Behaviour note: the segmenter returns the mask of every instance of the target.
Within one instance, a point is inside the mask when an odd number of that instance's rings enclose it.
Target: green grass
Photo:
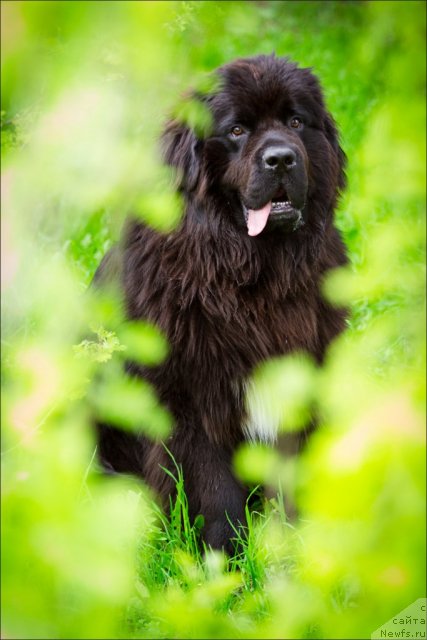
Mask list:
[[[259,502],[259,509],[255,510],[246,505],[246,524],[243,530],[235,528],[234,542],[239,550],[232,558],[222,552],[207,548],[202,538],[203,517],[199,515],[194,523],[190,522],[184,480],[181,469],[177,466],[175,478],[176,495],[171,500],[169,517],[165,515],[156,502],[152,502],[153,518],[151,534],[140,541],[137,554],[137,577],[136,590],[143,595],[141,599],[134,598],[130,604],[126,616],[126,627],[133,637],[138,637],[142,634],[149,638],[154,631],[153,621],[156,617],[156,608],[167,593],[181,592],[190,598],[193,592],[204,589],[215,598],[214,612],[222,622],[246,609],[250,600],[251,617],[257,622],[268,618],[270,608],[268,599],[264,594],[264,586],[270,575],[282,571],[292,574],[296,562],[290,549],[279,560],[277,550],[270,549],[264,544],[265,532],[274,525],[286,533],[288,547],[296,543],[296,532],[285,516],[282,495],[275,500]],[[159,631],[159,627],[165,629],[158,620],[157,631],[161,635],[167,631]],[[146,602],[151,599],[154,603],[154,610]]]

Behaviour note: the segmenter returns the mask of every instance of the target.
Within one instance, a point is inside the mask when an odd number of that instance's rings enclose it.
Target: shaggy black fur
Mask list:
[[[277,355],[303,349],[321,362],[328,344],[344,327],[345,313],[330,306],[321,296],[320,284],[327,270],[345,263],[345,249],[332,220],[339,192],[344,186],[344,154],[340,148],[335,124],[325,107],[319,83],[309,69],[301,69],[288,60],[268,55],[232,62],[219,70],[220,86],[212,95],[196,97],[208,107],[213,118],[212,132],[201,140],[189,127],[178,121],[169,122],[162,140],[165,162],[177,169],[185,202],[185,215],[178,229],[163,236],[140,222],[130,221],[125,231],[121,258],[122,285],[128,318],[153,321],[164,331],[170,343],[170,355],[161,366],[142,370],[133,365],[131,371],[150,380],[175,418],[175,430],[166,444],[183,469],[192,518],[201,513],[205,516],[204,539],[211,546],[232,551],[230,539],[234,535],[225,513],[234,523],[243,522],[247,490],[232,473],[232,455],[245,437],[245,382],[259,363]],[[160,466],[171,466],[163,446],[142,436],[137,439],[108,425],[100,425],[100,453],[105,465],[117,471],[141,475],[165,500],[174,487]],[[278,214],[273,208],[264,229],[255,236],[248,235],[247,221],[250,210],[259,210],[270,201],[278,201]],[[102,279],[106,262],[101,267],[96,279]]]

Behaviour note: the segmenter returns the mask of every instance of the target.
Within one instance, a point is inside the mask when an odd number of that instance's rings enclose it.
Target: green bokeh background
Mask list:
[[[373,631],[425,593],[425,2],[105,2],[7,2],[2,2],[2,244],[3,327],[2,580],[2,631],[5,638],[215,638],[369,638]],[[235,460],[238,472],[252,482],[280,480],[296,494],[302,522],[295,528],[285,521],[276,502],[265,515],[253,519],[245,558],[228,572],[217,553],[200,559],[184,518],[161,529],[147,490],[125,478],[105,478],[96,473],[96,453],[89,422],[94,411],[117,414],[120,398],[127,397],[126,423],[133,429],[137,415],[148,434],[166,434],[171,420],[146,386],[130,387],[120,375],[120,363],[126,352],[148,364],[162,359],[168,348],[153,326],[129,326],[119,331],[111,320],[115,299],[96,300],[84,293],[100,260],[117,238],[125,216],[133,211],[161,230],[171,229],[180,217],[180,203],[169,189],[169,174],[159,165],[156,141],[165,120],[185,88],[206,82],[204,73],[235,57],[275,51],[314,69],[324,87],[327,104],[338,123],[348,160],[348,186],[336,217],[348,247],[352,266],[331,275],[325,285],[325,296],[352,305],[348,331],[332,347],[324,369],[318,372],[309,361],[278,360],[257,371],[258,383],[268,388],[276,411],[304,411],[304,405],[315,403],[323,421],[302,459],[287,463],[271,450],[243,449]],[[93,326],[97,337],[82,341]]]

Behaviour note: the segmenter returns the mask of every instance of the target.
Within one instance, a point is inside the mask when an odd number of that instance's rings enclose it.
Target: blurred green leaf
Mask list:
[[[173,230],[177,225],[181,219],[183,211],[181,198],[176,194],[166,190],[161,193],[148,193],[140,196],[134,204],[134,212],[144,220],[148,224],[159,231],[166,232]]]
[[[234,458],[234,465],[239,476],[247,483],[268,483],[277,478],[277,474],[281,467],[282,461],[277,451],[264,445],[247,444],[240,447]]]
[[[138,322],[128,322],[123,324],[119,330],[119,337],[122,344],[126,350],[126,356],[130,359],[146,365],[155,365],[161,363],[166,357],[168,353],[168,344],[166,339],[157,327],[152,324],[140,321]]]
[[[262,398],[262,404],[269,413],[272,424],[279,423],[283,430],[297,430],[306,426],[310,418],[310,405],[314,394],[315,374],[316,374],[313,362],[304,354],[296,354],[288,357],[272,359],[259,367],[252,378],[251,384],[248,389],[247,403],[251,414],[257,415],[259,408],[259,399]]]
[[[179,102],[172,115],[176,120],[195,132],[196,136],[201,139],[207,138],[212,133],[212,116],[207,105],[202,103],[199,99],[191,96]],[[205,90],[217,86],[215,81],[209,81],[207,77],[204,83],[199,82],[199,92],[201,88]]]
[[[103,381],[95,387],[91,394],[92,401],[99,418],[118,426],[127,428],[137,432],[142,431],[151,438],[160,439],[168,436],[172,426],[172,420],[168,411],[159,403],[154,390],[148,382],[138,378],[131,378],[122,373],[117,373],[105,377]]]

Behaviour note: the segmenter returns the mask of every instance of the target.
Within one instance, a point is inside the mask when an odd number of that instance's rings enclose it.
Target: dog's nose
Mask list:
[[[282,169],[288,171],[296,166],[297,159],[296,154],[291,147],[283,145],[274,145],[266,148],[262,155],[263,164],[265,169],[273,170]]]

